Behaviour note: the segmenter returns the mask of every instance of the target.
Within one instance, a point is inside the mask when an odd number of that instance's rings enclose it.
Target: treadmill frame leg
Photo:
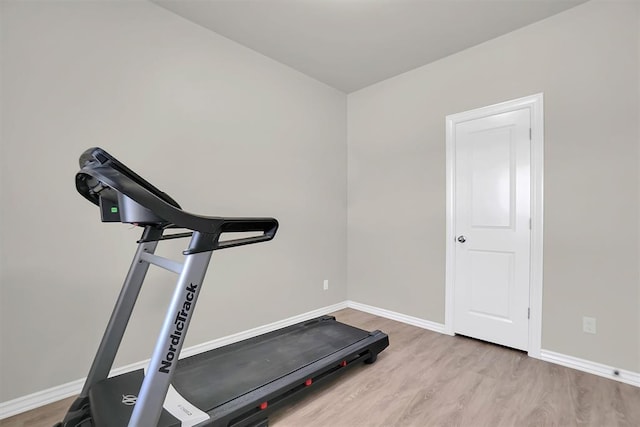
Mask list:
[[[136,252],[106,329],[82,390],[79,399],[88,397],[89,391],[94,384],[107,378],[111,369],[136,302],[150,264],[142,261],[143,254],[153,254],[158,244],[158,240],[164,231],[148,226],[144,230],[141,241]]]
[[[199,248],[202,240],[212,237],[195,231],[186,252],[184,266],[180,275],[157,341],[129,423],[129,427],[156,427],[162,411],[166,394],[176,369],[179,356],[204,278],[212,255],[212,251],[192,253]]]

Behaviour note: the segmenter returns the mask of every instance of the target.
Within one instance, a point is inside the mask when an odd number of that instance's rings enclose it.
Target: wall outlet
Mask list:
[[[590,317],[585,317],[587,316],[583,317],[583,332],[592,334],[596,334],[596,318]]]
[[[328,290],[329,286],[329,282],[328,279],[325,279],[323,283],[323,288],[324,290]]]

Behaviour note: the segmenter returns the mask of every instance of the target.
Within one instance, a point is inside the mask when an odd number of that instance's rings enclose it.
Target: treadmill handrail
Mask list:
[[[204,216],[190,213],[183,210],[170,196],[162,192],[125,166],[105,151],[99,148],[91,148],[83,153],[80,159],[83,164],[81,169],[76,175],[76,187],[79,193],[94,204],[98,204],[99,197],[93,190],[97,184],[90,186],[87,181],[92,178],[107,187],[128,197],[150,211],[163,221],[155,224],[161,228],[173,227],[183,228],[214,236],[216,243],[215,249],[220,249],[272,240],[278,228],[278,221],[274,218],[219,217],[215,216]],[[234,232],[262,232],[263,235],[218,242],[220,234]]]

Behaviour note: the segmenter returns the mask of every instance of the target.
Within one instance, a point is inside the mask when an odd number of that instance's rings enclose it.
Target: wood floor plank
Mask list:
[[[380,354],[375,364],[355,366],[339,377],[314,386],[312,393],[302,400],[291,403],[270,417],[270,424],[276,427],[314,427],[459,426],[464,427],[563,426],[591,426],[595,427],[640,426],[640,388],[635,387],[531,358],[522,352],[460,336],[452,337],[346,308],[334,314],[340,321],[368,330],[380,329],[390,335],[390,347]],[[0,421],[1,427],[50,426],[60,420],[71,402],[72,398]]]
[[[76,397],[71,397],[53,403],[34,410],[23,413],[0,421],[0,426],[5,427],[33,427],[46,426],[50,427],[55,423],[60,421],[75,398]]]

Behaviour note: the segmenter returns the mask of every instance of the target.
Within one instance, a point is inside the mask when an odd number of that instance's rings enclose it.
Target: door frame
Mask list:
[[[456,231],[454,225],[455,201],[455,128],[457,124],[498,114],[523,109],[529,109],[531,120],[531,205],[530,276],[529,302],[530,310],[528,345],[528,356],[536,358],[541,358],[543,270],[543,162],[544,130],[543,107],[543,92],[532,95],[472,110],[446,116],[446,256],[445,279],[445,316],[444,333],[454,336],[454,310],[455,294],[454,290],[455,262],[455,243]]]

